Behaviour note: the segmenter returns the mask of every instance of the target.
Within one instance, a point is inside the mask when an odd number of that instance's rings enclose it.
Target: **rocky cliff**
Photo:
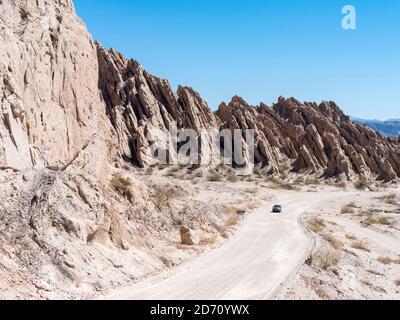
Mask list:
[[[214,114],[197,93],[190,88],[180,87],[174,92],[168,82],[148,74],[136,61],[129,61],[114,50],[106,50],[99,46],[98,51],[100,74],[99,86],[107,107],[107,112],[118,134],[122,153],[124,157],[142,166],[148,165],[151,157],[148,144],[145,138],[147,132],[155,128],[167,132],[170,123],[176,121],[178,129],[191,128],[200,133],[202,129],[216,130],[227,129],[255,129],[255,162],[272,174],[287,171],[315,174],[326,178],[339,177],[343,179],[356,179],[360,176],[368,179],[393,180],[400,176],[400,156],[393,143],[377,132],[352,122],[334,102],[312,103],[301,103],[295,99],[280,99],[272,108],[264,104],[252,107],[239,97],[234,97],[229,104],[222,103]],[[216,163],[219,156],[219,145],[210,147],[211,152],[202,155],[204,166]],[[161,141],[166,141],[168,136],[164,136]]]
[[[98,68],[96,46],[82,21],[76,16],[72,2],[68,0],[49,1],[45,0],[32,1],[28,0],[3,0],[0,5],[0,19],[1,23],[0,40],[0,167],[9,167],[17,169],[24,169],[34,167],[62,167],[74,160],[82,150],[95,140],[96,134],[106,137],[110,135],[110,126],[104,111],[105,106],[98,92]]]
[[[235,97],[229,105],[222,104],[216,114],[230,127],[237,128],[253,128],[256,132],[256,162],[270,165],[274,171],[280,171],[286,169],[281,165],[289,161],[289,171],[298,172],[317,173],[326,178],[339,177],[346,179],[350,179],[360,176],[370,179],[376,178],[387,181],[393,180],[400,176],[400,157],[395,145],[380,134],[368,128],[356,124],[350,120],[334,102],[312,103],[301,103],[293,98],[289,99],[279,98],[278,102],[271,108],[263,104],[257,107],[250,106],[240,98]]]
[[[209,166],[218,163],[220,155],[219,147],[207,136],[199,136],[202,129],[254,129],[256,133],[256,163],[267,168],[270,173],[277,173],[285,170],[315,173],[325,177],[340,177],[350,179],[360,175],[370,179],[392,180],[400,175],[400,160],[393,143],[374,131],[353,123],[333,102],[313,103],[301,103],[294,99],[281,99],[271,108],[263,104],[254,108],[237,96],[228,104],[221,104],[217,112],[212,112],[205,101],[191,88],[181,87],[175,92],[167,81],[151,75],[143,69],[137,61],[127,59],[114,50],[106,50],[93,42],[84,25],[75,13],[72,3],[68,0],[51,3],[44,1],[18,1],[8,0],[2,2],[0,18],[4,27],[1,31],[0,52],[0,101],[1,105],[0,132],[0,167],[20,169],[35,167],[62,168],[76,160],[81,152],[94,143],[94,155],[98,163],[109,160],[130,162],[145,167],[152,163],[151,146],[161,148],[167,144],[169,125],[176,122],[178,129],[190,128],[199,133],[198,139],[207,145],[200,153],[200,164]],[[159,130],[150,143],[145,137],[155,129]],[[116,151],[116,159],[108,159],[110,154]]]
[[[169,131],[170,125],[176,125],[178,129],[193,129],[199,133],[204,129],[219,128],[219,122],[206,103],[194,89],[179,86],[177,93],[173,91],[168,81],[156,77],[146,72],[136,60],[128,60],[114,50],[106,50],[98,44],[99,71],[99,87],[107,107],[107,114],[118,136],[120,155],[124,159],[144,167],[150,165],[152,158],[147,137],[149,132],[153,133],[155,147],[161,149],[166,148],[169,137]],[[213,159],[218,155],[217,146],[212,145],[210,138],[206,137],[209,148],[211,154],[202,153],[201,164],[208,165],[213,164]]]

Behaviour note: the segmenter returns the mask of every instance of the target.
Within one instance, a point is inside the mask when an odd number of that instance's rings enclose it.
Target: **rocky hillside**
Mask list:
[[[0,106],[0,299],[31,298],[71,298],[90,296],[102,290],[118,286],[182,262],[198,252],[178,250],[179,229],[182,225],[207,233],[215,234],[222,230],[224,210],[221,206],[192,198],[196,193],[190,186],[182,187],[165,179],[141,181],[130,164],[129,146],[135,146],[131,136],[125,142],[122,129],[131,130],[128,121],[129,117],[112,119],[108,101],[104,101],[98,85],[109,80],[99,77],[97,48],[83,23],[76,15],[70,0],[2,0],[0,6]],[[144,110],[150,117],[154,110]],[[144,100],[153,98],[143,95]]]
[[[146,137],[148,132],[154,132],[155,128],[160,131],[154,139],[159,148],[165,148],[168,138],[168,131],[170,124],[176,123],[179,128],[191,128],[199,132],[203,129],[215,128],[219,127],[219,122],[206,103],[193,89],[185,87],[179,87],[177,92],[173,91],[167,80],[160,79],[147,73],[137,61],[125,59],[121,54],[113,50],[106,50],[98,45],[98,52],[100,76],[99,87],[107,107],[107,114],[118,136],[120,156],[126,160],[143,167],[148,166],[151,162],[151,155]],[[203,154],[202,164],[206,165],[211,164],[213,156],[217,156],[216,146],[209,146],[213,154]]]
[[[0,19],[2,27],[0,34],[0,167],[11,167],[17,169],[24,169],[34,167],[49,167],[58,168],[67,165],[77,157],[80,152],[96,140],[105,140],[111,136],[111,127],[104,111],[105,107],[98,92],[98,68],[96,46],[82,21],[76,16],[71,0],[47,1],[43,0],[31,1],[3,0],[0,6]],[[106,154],[108,147],[104,145],[101,153]]]
[[[320,174],[324,177],[339,177],[351,179],[358,176],[362,176],[368,179],[377,178],[389,181],[395,179],[400,175],[400,157],[393,144],[381,135],[372,130],[353,123],[340,109],[334,102],[312,103],[301,103],[293,98],[289,99],[279,98],[278,102],[271,108],[263,104],[257,107],[248,106],[241,98],[234,98],[229,105],[222,105],[217,113],[230,126],[243,128],[248,127],[256,129],[258,157],[255,158],[259,162],[271,164],[276,171],[283,169],[278,163],[285,163],[287,159],[290,163],[289,169],[295,172],[303,171]]]
[[[152,144],[162,148],[168,140],[168,130],[170,123],[177,123],[178,129],[191,128],[199,132],[203,129],[256,129],[256,163],[267,169],[268,173],[281,173],[285,171],[316,173],[324,177],[339,177],[343,179],[353,179],[361,175],[368,179],[392,180],[400,175],[400,160],[393,143],[374,131],[353,123],[333,102],[313,103],[301,103],[294,99],[281,98],[272,108],[262,104],[254,108],[236,96],[229,104],[222,104],[214,114],[200,95],[190,88],[180,86],[175,93],[168,82],[149,74],[135,60],[128,60],[114,50],[106,50],[93,42],[84,25],[75,14],[72,3],[66,0],[51,4],[46,1],[17,1],[7,0],[1,6],[2,34],[0,64],[1,105],[2,109],[0,125],[0,167],[22,169],[34,167],[63,168],[77,159],[82,151],[88,153],[87,147],[94,145],[92,156],[97,159],[98,169],[106,162],[128,162],[144,167],[151,164],[150,144],[146,139],[147,132],[159,131]],[[208,146],[200,153],[200,163],[206,167],[218,163],[220,155],[219,147],[207,136],[198,137]]]

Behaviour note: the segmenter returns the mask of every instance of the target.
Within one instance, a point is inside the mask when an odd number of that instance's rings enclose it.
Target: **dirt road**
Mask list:
[[[307,256],[312,246],[312,239],[308,236],[299,223],[299,216],[311,208],[323,205],[324,201],[352,196],[351,192],[325,192],[319,193],[279,192],[279,201],[284,207],[284,212],[280,214],[271,214],[271,203],[259,209],[248,217],[245,223],[232,239],[219,248],[211,251],[171,271],[126,288],[119,289],[104,298],[109,299],[115,299],[162,300],[166,299],[179,300],[216,300],[229,299],[233,300],[264,299],[271,298],[283,282],[296,272]]]

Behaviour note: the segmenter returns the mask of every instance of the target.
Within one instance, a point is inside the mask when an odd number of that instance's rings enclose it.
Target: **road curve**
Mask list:
[[[312,246],[312,240],[298,223],[298,218],[302,213],[326,200],[339,195],[339,193],[304,193],[294,192],[285,194],[280,200],[284,207],[284,214],[272,214],[270,204],[259,209],[249,216],[247,221],[232,238],[220,248],[212,250],[197,258],[171,271],[128,287],[118,289],[102,299],[119,300],[243,300],[261,300],[270,299],[283,282],[299,268]]]

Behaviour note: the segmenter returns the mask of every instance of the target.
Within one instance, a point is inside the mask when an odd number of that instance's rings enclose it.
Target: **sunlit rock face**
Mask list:
[[[235,96],[229,104],[222,103],[216,112],[212,112],[205,101],[191,88],[179,87],[178,91],[174,92],[168,82],[148,74],[137,61],[127,59],[114,50],[106,50],[98,45],[100,73],[99,87],[107,107],[107,113],[119,137],[121,155],[141,166],[148,166],[151,162],[150,146],[146,138],[146,134],[157,129],[160,133],[155,141],[159,148],[167,144],[170,123],[176,123],[179,130],[190,128],[199,133],[204,130],[221,132],[224,128],[231,131],[240,130],[245,134],[246,130],[254,130],[254,164],[272,173],[295,172],[318,174],[322,177],[338,177],[344,179],[357,179],[361,176],[367,179],[393,180],[400,176],[400,159],[394,142],[387,139],[380,134],[370,129],[352,122],[334,102],[310,103],[302,103],[293,98],[287,99],[281,97],[275,105],[270,107],[262,103],[258,106],[252,106],[239,97]],[[219,162],[223,151],[216,142],[206,136],[208,148],[200,150],[201,164],[210,166]]]
[[[229,104],[222,103],[217,112],[212,112],[200,95],[191,88],[180,87],[174,92],[167,80],[160,79],[146,72],[137,61],[127,59],[115,50],[107,50],[94,43],[84,24],[76,15],[71,1],[29,1],[3,0],[1,4],[0,57],[0,166],[21,169],[35,167],[61,168],[76,160],[83,150],[99,162],[101,157],[106,160],[126,162],[145,167],[153,163],[153,149],[166,149],[170,137],[169,128],[175,124],[178,135],[184,128],[196,131],[199,144],[199,166],[212,166],[221,162],[221,145],[212,138],[212,132],[223,130],[254,130],[254,163],[272,173],[281,173],[285,171],[316,173],[326,177],[340,177],[344,179],[355,179],[359,176],[392,180],[400,175],[399,155],[395,148],[395,144],[374,131],[353,123],[334,102],[312,103],[301,103],[293,98],[287,99],[281,98],[272,108],[265,105],[251,106],[239,97],[234,97]],[[242,152],[246,161],[251,162],[248,151]],[[147,141],[150,132],[154,141]],[[169,152],[168,157],[172,160],[174,155]]]
[[[72,2],[68,0],[49,1],[45,0],[2,0],[0,7],[0,19],[1,23],[0,40],[0,165],[20,169],[45,166],[62,166],[72,160],[84,146],[92,141],[99,128],[106,132],[109,126],[98,90],[98,69],[96,47],[82,21],[76,16]]]

